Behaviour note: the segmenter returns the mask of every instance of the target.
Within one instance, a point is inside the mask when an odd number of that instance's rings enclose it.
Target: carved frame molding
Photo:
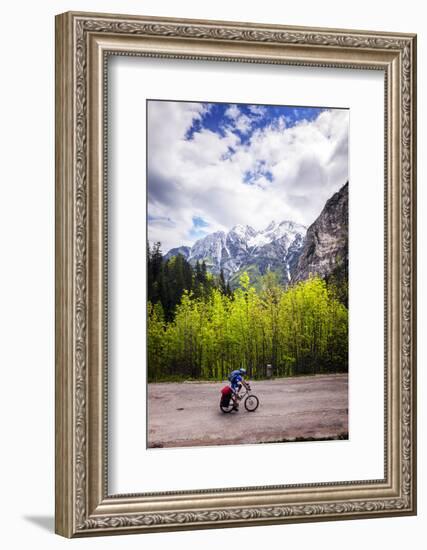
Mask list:
[[[56,412],[56,532],[67,537],[153,531],[415,514],[416,502],[415,350],[416,282],[415,184],[416,168],[416,35],[273,26],[242,23],[184,20],[68,12],[56,17]],[[106,325],[105,250],[106,112],[106,60],[109,55],[134,55],[252,63],[281,63],[305,66],[364,68],[385,71],[386,255],[387,292],[386,331],[386,420],[385,479],[357,482],[177,492],[139,495],[108,495],[107,480]]]

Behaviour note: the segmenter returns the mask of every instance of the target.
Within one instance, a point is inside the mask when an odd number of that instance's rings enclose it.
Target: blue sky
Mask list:
[[[263,105],[231,104],[227,103],[205,103],[207,110],[204,114],[201,119],[194,120],[191,126],[186,133],[186,139],[191,139],[195,133],[203,131],[205,129],[212,131],[223,137],[233,115],[233,109],[237,106],[240,116],[249,118],[250,129],[246,130],[236,127],[235,132],[240,137],[242,145],[250,142],[251,136],[255,130],[264,128],[270,124],[273,124],[281,118],[285,118],[288,127],[293,126],[302,120],[311,121],[315,119],[324,109],[320,108],[308,107],[277,106]]]
[[[196,240],[213,231],[229,229],[236,224],[251,225],[256,229],[263,229],[272,221],[292,220],[308,226],[320,212],[326,200],[348,180],[348,137],[349,115],[348,110],[308,107],[162,101],[149,100],[147,104],[148,114],[148,220],[149,240],[162,242],[164,252],[175,246],[192,245]]]

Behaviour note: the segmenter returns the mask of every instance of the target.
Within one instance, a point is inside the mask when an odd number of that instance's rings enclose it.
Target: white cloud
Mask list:
[[[267,111],[266,107],[259,105],[248,105],[248,108],[250,112],[254,115],[260,116],[261,117],[265,115]]]
[[[200,217],[209,224],[205,231],[226,230],[237,224],[248,224],[260,229],[268,225],[269,221],[289,219],[307,225],[314,221],[328,198],[346,182],[348,177],[348,110],[325,110],[312,122],[303,121],[289,128],[283,117],[262,129],[255,130],[246,144],[232,131],[238,124],[251,126],[251,119],[235,105],[230,106],[225,113],[232,123],[223,136],[204,128],[194,134],[191,140],[184,139],[195,120],[201,121],[207,107],[201,104],[173,102],[150,102],[148,109],[149,133],[148,168],[149,190],[149,214],[158,220],[149,222],[149,240],[161,240],[164,252],[175,246],[192,244],[195,238],[190,235],[194,216]],[[254,112],[253,116],[260,116],[260,112]]]
[[[225,112],[225,116],[232,120],[232,128],[238,130],[243,134],[248,133],[251,129],[253,121],[250,117],[241,112],[238,106],[232,103]],[[256,107],[255,105],[250,107]]]
[[[224,114],[225,114],[225,116],[233,120],[237,120],[239,117],[241,113],[240,110],[237,105],[233,104],[229,107],[227,108]]]

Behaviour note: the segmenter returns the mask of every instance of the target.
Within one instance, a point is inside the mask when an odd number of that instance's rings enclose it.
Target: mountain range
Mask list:
[[[286,284],[307,279],[310,274],[327,277],[343,266],[347,270],[348,256],[348,182],[328,200],[319,216],[308,228],[292,221],[271,222],[265,229],[258,231],[248,225],[236,225],[227,232],[219,231],[210,234],[196,241],[192,247],[184,246],[171,249],[165,256],[166,260],[181,253],[192,265],[204,261],[209,271],[217,275],[222,271],[232,287],[237,286],[241,273],[247,271],[252,282],[268,271],[276,272],[281,282]]]

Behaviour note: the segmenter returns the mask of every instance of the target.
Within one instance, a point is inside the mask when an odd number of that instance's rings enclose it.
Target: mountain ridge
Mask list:
[[[210,234],[196,241],[192,247],[178,247],[171,249],[165,256],[166,260],[180,253],[193,265],[204,260],[209,271],[218,276],[222,270],[227,281],[232,279],[233,275],[249,266],[255,266],[261,276],[269,270],[283,271],[283,265],[285,266],[284,279],[290,280],[290,269],[295,263],[306,232],[306,227],[293,221],[284,220],[280,222],[271,221],[265,229],[257,231],[249,225],[237,224],[228,231],[218,231]]]

